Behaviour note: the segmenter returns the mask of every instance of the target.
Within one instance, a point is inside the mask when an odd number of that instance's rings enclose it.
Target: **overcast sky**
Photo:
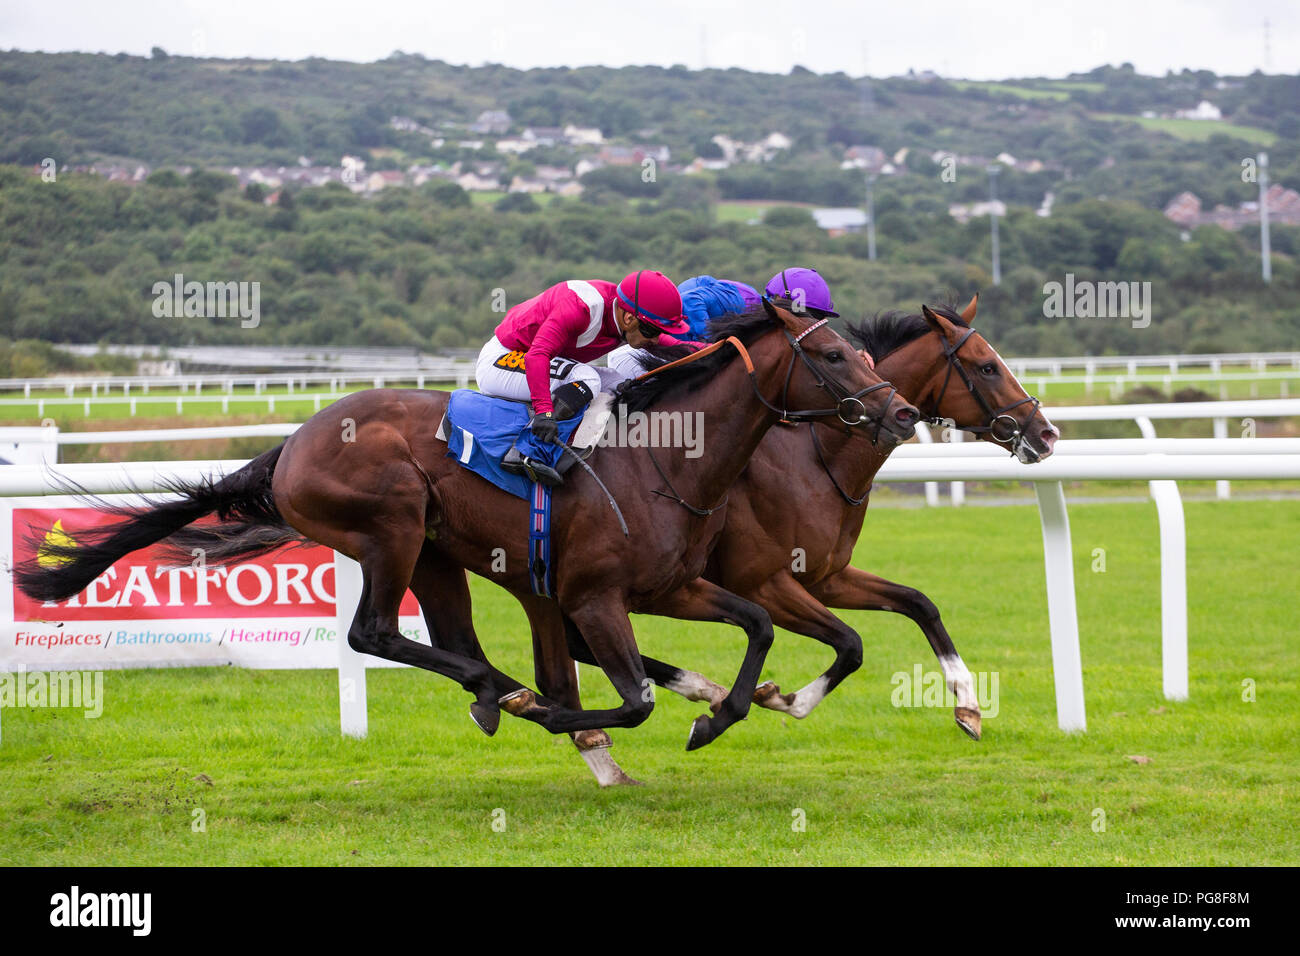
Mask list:
[[[0,20],[0,49],[148,53],[154,45],[182,55],[299,59],[311,56],[367,62],[399,50],[459,64],[504,63],[514,67],[645,64],[726,67],[785,73],[796,63],[816,71],[884,76],[929,68],[949,77],[981,79],[1064,74],[1130,61],[1142,74],[1201,67],[1227,74],[1300,72],[1300,4],[1292,0],[1046,0],[1002,0],[984,5],[956,0],[632,0],[602,3],[585,0],[385,0],[374,2],[309,0],[5,0]]]

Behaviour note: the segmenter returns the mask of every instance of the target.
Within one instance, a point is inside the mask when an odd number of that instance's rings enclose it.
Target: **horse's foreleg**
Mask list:
[[[831,667],[805,687],[793,694],[782,694],[778,686],[769,680],[757,689],[754,700],[759,706],[787,713],[799,719],[806,717],[842,680],[862,665],[862,642],[857,632],[835,616],[788,573],[784,571],[766,581],[753,596],[770,614],[775,625],[815,639],[832,647],[836,653]]]
[[[956,696],[955,719],[959,726],[974,739],[980,739],[982,728],[981,712],[970,672],[960,656],[942,622],[938,609],[928,597],[918,590],[886,580],[851,566],[847,567],[810,587],[809,591],[827,606],[847,609],[892,611],[909,617],[921,628],[938,660],[948,687]]]
[[[644,609],[649,613],[682,619],[731,623],[744,628],[748,641],[745,656],[735,683],[714,715],[701,715],[693,724],[687,746],[688,751],[702,747],[717,737],[733,724],[747,716],[766,655],[773,641],[772,620],[763,608],[732,593],[702,578],[696,579]]]

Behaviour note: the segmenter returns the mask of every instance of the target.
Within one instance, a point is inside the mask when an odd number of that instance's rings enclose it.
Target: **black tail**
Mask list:
[[[274,504],[271,487],[275,467],[283,448],[283,443],[237,471],[218,480],[206,479],[193,483],[175,482],[167,489],[182,497],[142,509],[108,504],[100,499],[90,498],[98,510],[120,516],[124,519],[108,526],[78,533],[75,539],[57,540],[41,532],[34,534],[35,556],[13,568],[18,589],[36,601],[62,601],[80,592],[122,556],[167,538],[168,550],[189,563],[195,549],[201,549],[204,563],[219,565],[237,558],[264,553],[287,544],[304,543],[305,539],[287,525]],[[192,522],[215,511],[221,523],[187,528]]]

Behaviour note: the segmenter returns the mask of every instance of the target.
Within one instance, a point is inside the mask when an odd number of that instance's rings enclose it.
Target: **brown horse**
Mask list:
[[[849,563],[865,517],[872,481],[893,447],[874,447],[846,429],[822,422],[773,429],[765,437],[729,494],[725,525],[706,568],[704,577],[764,607],[776,625],[824,642],[835,650],[835,660],[827,671],[798,693],[783,694],[772,681],[757,689],[756,703],[803,718],[862,661],[862,642],[856,631],[832,613],[827,607],[900,612],[916,622],[925,635],[956,698],[955,717],[958,725],[976,740],[981,736],[981,715],[970,673],[957,651],[933,602],[919,591],[862,571]],[[849,330],[875,361],[877,370],[917,404],[930,422],[945,420],[1005,447],[1026,464],[1050,457],[1058,433],[987,341],[970,327],[978,304],[975,298],[961,311],[923,308],[920,316],[889,312]],[[550,649],[535,656],[553,670],[537,674],[539,685],[577,707],[555,648],[563,643],[578,661],[593,663],[580,630],[551,604],[527,607],[536,646]],[[718,705],[727,690],[702,675],[644,657],[646,672],[655,682],[688,698]],[[598,765],[584,752],[602,784],[626,779],[606,753]],[[791,493],[799,494],[799,507],[790,507]]]
[[[364,572],[363,594],[347,640],[357,651],[435,671],[456,680],[475,697],[470,713],[487,734],[497,729],[500,688],[520,687],[488,665],[473,634],[465,569],[497,581],[531,609],[545,602],[532,594],[526,549],[529,505],[458,466],[436,434],[447,405],[446,392],[372,390],[350,395],[313,416],[287,441],[221,481],[175,487],[180,499],[156,505],[68,545],[43,545],[46,568],[33,560],[15,570],[20,588],[39,600],[62,599],[79,592],[123,554],[163,539],[185,554],[201,546],[209,563],[223,563],[306,538],[356,559]],[[623,533],[594,477],[577,471],[555,496],[552,529],[556,603],[620,694],[618,708],[584,712],[525,690],[512,695],[507,708],[558,733],[640,724],[654,705],[627,613],[632,612],[732,623],[744,628],[749,644],[731,694],[693,723],[687,749],[705,745],[747,714],[773,630],[763,609],[700,577],[723,520],[721,502],[763,436],[776,421],[833,417],[891,443],[910,437],[920,414],[874,373],[846,341],[828,326],[768,304],[715,330],[724,345],[696,361],[667,369],[623,392],[630,407],[681,414],[703,408],[708,452],[700,459],[642,448],[605,448],[596,463],[627,518]],[[398,627],[398,606],[408,586],[416,595],[436,642],[432,647],[402,637]],[[189,525],[214,510],[223,521],[217,525]],[[576,689],[556,685],[557,693],[576,702]]]

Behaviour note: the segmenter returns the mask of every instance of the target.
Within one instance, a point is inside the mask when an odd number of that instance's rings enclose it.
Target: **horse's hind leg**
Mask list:
[[[362,567],[364,584],[361,599],[348,635],[349,644],[358,652],[420,667],[450,677],[475,696],[470,715],[488,736],[496,732],[500,716],[496,692],[489,667],[482,661],[410,640],[400,633],[398,614],[401,600],[410,583],[423,540],[422,528],[418,535],[396,533],[390,528],[384,537],[359,536],[355,552]]]
[[[886,580],[851,566],[846,567],[810,588],[811,593],[828,606],[849,609],[890,611],[903,614],[911,619],[921,628],[940,664],[946,682],[956,699],[954,714],[957,724],[973,739],[980,740],[982,719],[980,707],[970,672],[955,647],[943,624],[938,610],[931,600],[918,590]]]
[[[465,569],[425,544],[416,563],[410,586],[419,603],[433,645],[445,651],[480,662],[486,666],[493,682],[494,700],[524,689],[525,685],[496,668],[487,658],[475,631],[472,618],[472,603]],[[540,722],[535,714],[523,713],[522,717]],[[541,697],[542,703],[553,703],[548,697]],[[541,687],[543,693],[550,693],[546,687]]]
[[[566,618],[555,603],[544,598],[522,601],[528,615],[532,632],[536,679],[539,689],[569,709],[582,709],[575,660],[570,651],[566,631],[576,635],[588,659],[586,663],[595,665],[595,658],[570,619]],[[601,787],[640,783],[624,772],[609,752],[612,742],[607,732],[601,728],[571,733],[576,748]]]

